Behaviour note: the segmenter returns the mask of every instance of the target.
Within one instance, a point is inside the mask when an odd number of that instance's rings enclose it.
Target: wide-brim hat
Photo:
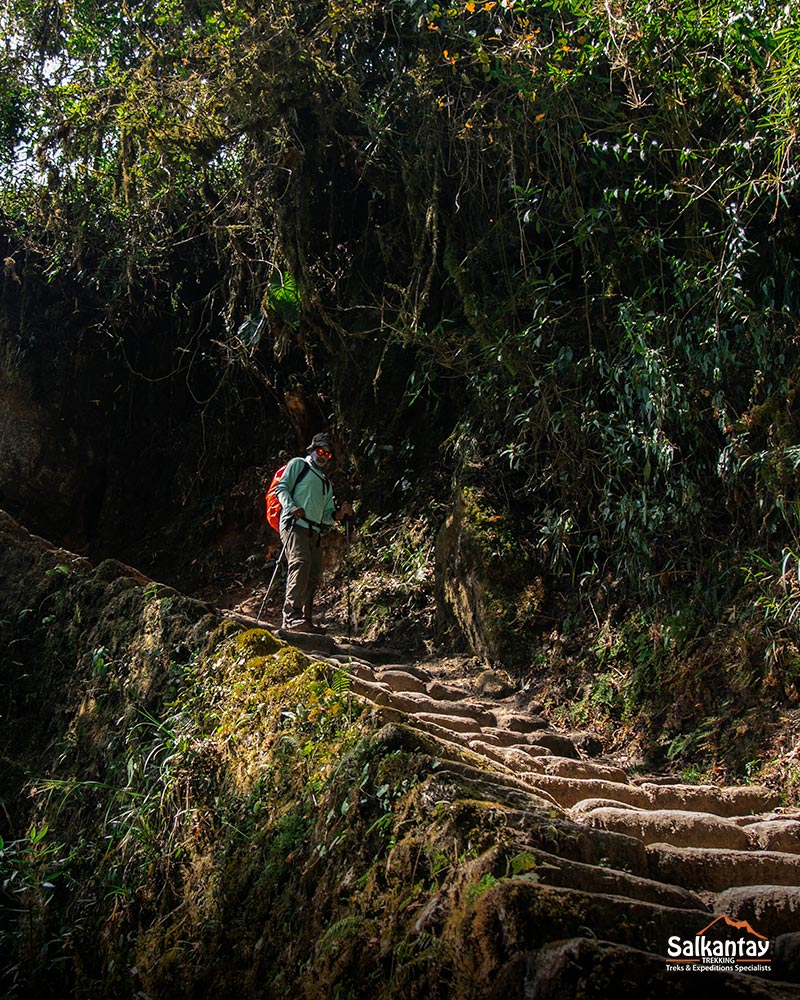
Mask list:
[[[327,432],[322,432],[315,435],[307,449],[307,453],[313,452],[318,448],[322,448],[332,453],[334,450],[334,443],[332,437]]]

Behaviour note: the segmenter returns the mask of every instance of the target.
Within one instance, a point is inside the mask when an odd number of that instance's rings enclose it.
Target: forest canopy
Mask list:
[[[191,321],[206,324],[226,362],[268,370],[298,342],[310,359],[376,339],[406,347],[415,358],[406,401],[435,407],[456,397],[460,408],[451,442],[477,454],[504,484],[535,557],[550,571],[597,575],[611,570],[650,590],[667,574],[718,574],[721,551],[754,544],[800,548],[798,480],[800,437],[795,399],[799,309],[797,108],[800,104],[800,25],[797,3],[471,0],[450,6],[426,0],[256,3],[243,0],[8,0],[0,15],[0,219],[7,234],[40,256],[49,280],[74,282],[98,307],[98,327],[120,325],[133,307],[157,317],[182,317],[199,296],[203,307]]]

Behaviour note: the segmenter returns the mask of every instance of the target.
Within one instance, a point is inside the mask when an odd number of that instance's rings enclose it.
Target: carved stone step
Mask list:
[[[795,886],[800,882],[800,855],[772,852],[739,851],[709,848],[683,848],[665,844],[655,844],[647,847],[650,878],[696,890],[722,891],[732,886],[764,885]]]
[[[431,723],[447,729],[455,731],[467,735],[475,734],[476,728],[475,720],[472,716],[426,712],[415,712],[412,718],[412,725],[414,717],[424,723]],[[453,712],[457,711],[456,706],[453,706]]]
[[[525,815],[529,813],[546,814],[550,810],[557,810],[554,804],[545,797],[532,792],[526,788],[505,783],[500,775],[498,780],[477,769],[472,769],[475,775],[470,775],[467,768],[457,762],[449,761],[422,783],[419,794],[420,800],[432,809],[440,808],[441,804],[459,799],[472,801],[476,807],[492,811],[498,818],[502,815]]]
[[[483,726],[479,735],[479,738],[495,745],[508,747],[524,745],[541,745],[540,740],[541,735],[547,731],[546,727],[524,734],[491,726]],[[559,755],[577,758],[579,755],[571,742],[562,737],[558,737],[567,747],[571,748],[572,753],[562,753]]]
[[[428,683],[427,688],[427,692],[431,698],[441,701],[458,701],[471,699],[471,693],[466,689],[450,684],[444,684],[435,680]],[[481,702],[482,707],[485,707],[485,703]]]
[[[669,809],[709,813],[727,818],[774,805],[778,797],[769,790],[758,786],[733,786],[729,787],[643,784],[636,785],[591,778],[572,778],[538,774],[532,771],[524,777],[533,784],[547,790],[564,808],[571,808],[583,799],[602,798],[646,809]]]
[[[375,682],[375,670],[371,665],[364,662],[356,662],[347,657],[334,656],[326,658],[327,662],[337,670],[344,670],[352,678],[371,682]]]
[[[637,810],[641,808],[627,803],[604,798],[590,798],[581,800],[569,809],[570,815],[578,821],[579,816],[583,813],[589,813],[596,809],[607,807]]]
[[[530,855],[534,860],[531,877],[542,884],[608,895],[622,896],[641,901],[679,908],[701,910],[708,908],[706,903],[699,895],[685,888],[673,886],[600,865],[588,865],[539,850]]]
[[[714,906],[715,912],[727,914],[733,920],[748,920],[755,929],[771,938],[779,935],[796,931],[800,928],[800,888],[796,885],[748,885],[726,889],[717,895]]]
[[[574,778],[596,778],[620,784],[628,784],[628,778],[624,770],[613,765],[602,763],[592,760],[579,760],[552,755],[547,757],[538,756],[533,762],[532,769],[544,774]]]
[[[392,691],[412,691],[426,694],[428,683],[409,671],[396,668],[380,668],[375,675],[377,681],[388,686]]]
[[[784,821],[789,820],[800,822],[800,812],[795,810],[782,807],[779,807],[771,811],[757,814],[751,814],[744,816],[731,817],[732,821],[740,825],[748,825],[756,823],[776,821]]]
[[[584,933],[586,928],[597,928],[605,939],[621,945],[637,946],[656,955],[661,954],[662,969],[668,937],[698,931],[709,923],[709,912],[704,908],[681,908],[640,901],[625,897],[534,884],[519,878],[504,880],[484,893],[476,902],[474,923],[492,940],[492,949],[458,949],[464,965],[457,971],[476,981],[475,969],[470,967],[472,962],[482,962],[481,980],[495,982],[502,967],[514,955]],[[567,990],[559,998],[615,996],[616,982],[606,981],[606,991]],[[655,995],[646,989],[637,995],[650,998]],[[462,994],[456,991],[454,995],[476,996],[471,992]],[[525,993],[516,996],[533,997],[535,993]]]
[[[481,739],[469,739],[469,746],[476,752],[489,759],[503,764],[515,772],[529,771],[535,764],[534,758],[545,755],[549,755],[550,751],[546,747],[528,745],[507,747],[503,746],[493,745]]]
[[[668,809],[688,809],[711,813],[728,818],[742,816],[748,813],[756,813],[771,809],[778,805],[780,798],[778,794],[763,786],[734,786],[720,787],[712,785],[663,785],[644,782],[637,787],[648,793],[653,808]]]
[[[642,842],[632,837],[598,829],[577,826],[566,818],[533,814],[519,814],[515,816],[509,811],[506,816],[506,826],[512,833],[525,835],[517,840],[534,853],[541,851],[557,855],[565,860],[622,871],[644,878],[650,878],[649,863],[646,849]]]
[[[563,807],[568,809],[582,800],[592,798],[602,798],[644,808],[650,807],[650,799],[647,792],[636,786],[602,779],[588,778],[575,778],[543,774],[533,771],[521,775],[532,786],[546,791]]]
[[[433,738],[446,758],[453,753],[466,752],[479,756],[469,748],[470,737],[474,736],[474,728],[470,728],[466,731],[460,731],[454,728],[446,728],[441,724],[444,717],[439,715],[431,716],[427,719],[412,715],[389,706],[376,706],[375,710],[383,722],[399,724],[406,728],[415,730]],[[464,719],[465,730],[471,720]]]
[[[496,724],[498,728],[517,733],[530,733],[547,728],[547,722],[542,717],[528,713],[522,713],[499,706],[494,711],[497,720]]]
[[[377,705],[391,707],[411,715],[451,715],[472,719],[471,729],[477,733],[482,725],[493,726],[495,722],[494,716],[477,705],[465,701],[459,702],[457,712],[453,702],[440,702],[433,699],[426,694],[410,691],[395,691],[388,684],[381,681],[373,682],[352,676],[351,683],[353,692],[366,698]]]
[[[712,814],[673,810],[650,810],[610,807],[600,807],[590,811],[570,812],[576,821],[595,827],[637,837],[646,844],[665,843],[680,847],[702,847],[747,850],[751,844],[744,829],[721,817]]]
[[[777,819],[758,822],[741,826],[749,839],[751,848],[770,851],[781,851],[800,854],[800,822],[795,820],[776,818]]]

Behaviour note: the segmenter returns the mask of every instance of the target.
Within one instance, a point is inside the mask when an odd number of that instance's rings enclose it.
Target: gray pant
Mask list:
[[[320,537],[318,533],[302,527],[282,527],[280,533],[281,539],[285,546],[288,568],[285,599],[283,609],[283,625],[287,625],[312,621],[314,594],[320,581],[321,571],[321,556]]]

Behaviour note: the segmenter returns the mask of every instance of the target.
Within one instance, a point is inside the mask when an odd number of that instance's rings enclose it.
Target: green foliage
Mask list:
[[[283,322],[295,327],[299,323],[301,312],[301,302],[298,288],[294,279],[290,274],[280,275],[279,280],[271,282],[267,289],[265,299],[267,309],[272,312]]]
[[[26,837],[6,842],[0,836],[0,897],[3,901],[3,912],[0,918],[0,952],[5,960],[0,968],[0,987],[5,998],[22,995],[33,980],[47,981],[57,976],[69,953],[69,935],[63,926],[43,935],[43,926],[60,893],[71,892],[77,885],[72,871],[81,848],[54,842],[46,824],[31,827]]]
[[[488,890],[498,885],[499,883],[498,879],[490,873],[485,873],[478,881],[467,887],[466,898],[469,903],[474,903]]]
[[[798,649],[800,645],[800,558],[794,549],[784,548],[780,563],[757,554],[752,555],[750,564],[744,567],[745,580],[751,590],[755,609],[762,614],[762,625],[767,644],[765,658],[776,684],[779,677],[783,677],[783,687],[790,690],[794,689],[800,672],[798,668]]]
[[[200,274],[202,314],[225,361],[247,364],[272,386],[272,363],[299,345],[307,353],[399,343],[416,358],[407,396],[453,414],[455,457],[476,447],[547,568],[578,583],[612,572],[653,598],[666,580],[710,580],[716,572],[712,553],[786,531],[778,510],[798,503],[797,428],[781,433],[780,414],[794,406],[800,278],[796,260],[798,37],[792,6],[773,0],[666,4],[628,0],[611,8],[582,0],[467,0],[453,7],[424,0],[337,4],[139,1],[117,6],[93,0],[64,7],[11,1],[0,15],[5,40],[0,91],[0,132],[18,151],[3,167],[0,211],[22,241],[41,249],[50,281],[72,279],[103,306],[98,329],[118,329],[131,302],[161,318],[185,315]],[[404,466],[398,498],[412,489]],[[756,412],[772,399],[773,417]]]

